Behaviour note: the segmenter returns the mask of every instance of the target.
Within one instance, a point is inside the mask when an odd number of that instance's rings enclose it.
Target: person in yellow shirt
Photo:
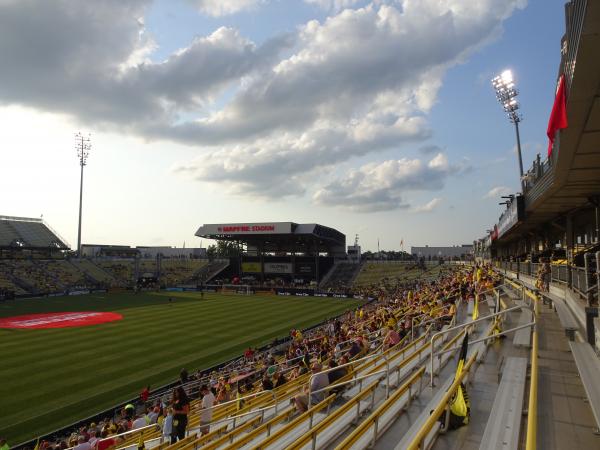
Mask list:
[[[395,329],[396,325],[397,325],[397,321],[394,315],[392,314],[391,314],[388,319],[386,323],[386,326],[391,329]]]
[[[456,315],[456,307],[455,303],[452,303],[450,304],[449,313],[452,317]]]

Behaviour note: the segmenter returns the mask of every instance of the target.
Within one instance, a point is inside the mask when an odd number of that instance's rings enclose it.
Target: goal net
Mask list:
[[[205,292],[215,292],[223,294],[248,295],[254,294],[254,290],[252,289],[250,285],[243,285],[227,284],[222,285],[205,285]]]

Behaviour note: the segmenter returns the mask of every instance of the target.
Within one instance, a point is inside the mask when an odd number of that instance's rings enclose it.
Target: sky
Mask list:
[[[554,96],[564,24],[564,2],[556,0],[121,0],[0,0],[0,215],[42,217],[75,248],[77,235],[80,170],[75,148],[75,133],[91,134],[92,147],[84,173],[83,243],[136,245],[207,246],[193,234],[202,223],[293,221],[328,225],[345,233],[349,244],[357,233],[363,250],[396,250],[412,246],[465,244],[483,236],[501,215],[500,196],[518,191],[519,181],[514,130],[497,102],[489,80],[498,73],[511,68],[516,79],[523,118],[521,133],[525,171],[546,147],[545,131]]]

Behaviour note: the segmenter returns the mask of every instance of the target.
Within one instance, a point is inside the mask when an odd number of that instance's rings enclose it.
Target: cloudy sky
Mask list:
[[[74,132],[91,133],[93,148],[85,171],[83,243],[196,246],[201,242],[192,235],[201,223],[267,221],[317,222],[340,229],[351,240],[357,232],[364,248],[395,249],[401,245],[448,245],[472,242],[497,220],[499,196],[519,189],[514,134],[494,96],[489,79],[506,68],[514,70],[521,93],[525,168],[545,146],[545,129],[552,101],[564,24],[563,1],[551,0],[126,0],[0,0],[0,214],[43,218],[72,244],[76,244],[79,171],[74,145]]]

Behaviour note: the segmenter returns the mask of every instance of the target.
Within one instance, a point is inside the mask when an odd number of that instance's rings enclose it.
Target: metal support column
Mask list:
[[[572,276],[572,272],[571,268],[573,255],[573,228],[572,215],[568,213],[566,220],[566,234],[565,238],[566,242],[567,270],[567,286],[572,289],[573,283]]]

